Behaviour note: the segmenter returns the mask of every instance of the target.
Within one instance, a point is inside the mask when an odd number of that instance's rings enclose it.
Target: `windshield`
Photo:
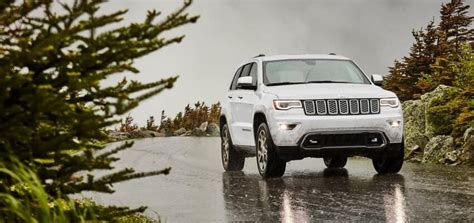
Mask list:
[[[289,60],[266,61],[263,68],[264,72],[264,82],[266,86],[277,85],[293,84],[314,83],[347,83],[370,84],[370,82],[362,72],[352,61],[348,60],[313,59],[293,59]]]

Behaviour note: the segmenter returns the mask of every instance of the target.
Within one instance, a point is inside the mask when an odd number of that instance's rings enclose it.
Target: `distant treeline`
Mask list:
[[[140,127],[134,122],[133,118],[130,114],[124,119],[120,123],[116,130],[122,132],[130,132],[141,128],[142,129],[166,133],[171,133],[181,128],[188,130],[192,130],[199,127],[202,123],[206,122],[211,123],[218,123],[219,121],[220,109],[221,111],[220,103],[218,102],[209,106],[202,102],[199,101],[195,103],[193,107],[189,104],[185,107],[183,112],[177,113],[175,117],[170,117],[166,116],[164,109],[161,113],[160,123],[156,123],[156,120],[154,116],[150,116],[147,121],[145,126]]]

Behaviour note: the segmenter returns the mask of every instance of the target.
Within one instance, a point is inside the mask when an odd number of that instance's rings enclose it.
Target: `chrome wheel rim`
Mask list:
[[[265,170],[267,162],[268,156],[267,150],[268,152],[267,143],[267,136],[264,130],[262,130],[259,132],[258,139],[257,159],[258,166],[261,173],[263,173]]]
[[[230,145],[230,141],[227,126],[224,126],[223,130],[222,141],[222,160],[225,167],[229,166],[228,165],[229,159]]]

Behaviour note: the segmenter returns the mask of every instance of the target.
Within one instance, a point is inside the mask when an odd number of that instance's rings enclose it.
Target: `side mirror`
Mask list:
[[[244,77],[240,77],[237,81],[237,88],[242,89],[248,89],[255,90],[257,86],[253,85],[253,80],[251,76],[246,76]]]
[[[378,74],[373,74],[371,77],[372,82],[376,85],[378,86],[382,86],[383,82],[383,76],[382,76]]]

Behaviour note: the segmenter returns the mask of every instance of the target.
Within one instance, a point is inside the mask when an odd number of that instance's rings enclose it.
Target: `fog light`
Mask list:
[[[281,124],[280,125],[280,129],[283,130],[290,130],[294,129],[297,125],[298,124],[293,124],[283,123]]]
[[[401,122],[402,121],[390,121],[388,122],[390,126],[395,128],[400,126]]]

